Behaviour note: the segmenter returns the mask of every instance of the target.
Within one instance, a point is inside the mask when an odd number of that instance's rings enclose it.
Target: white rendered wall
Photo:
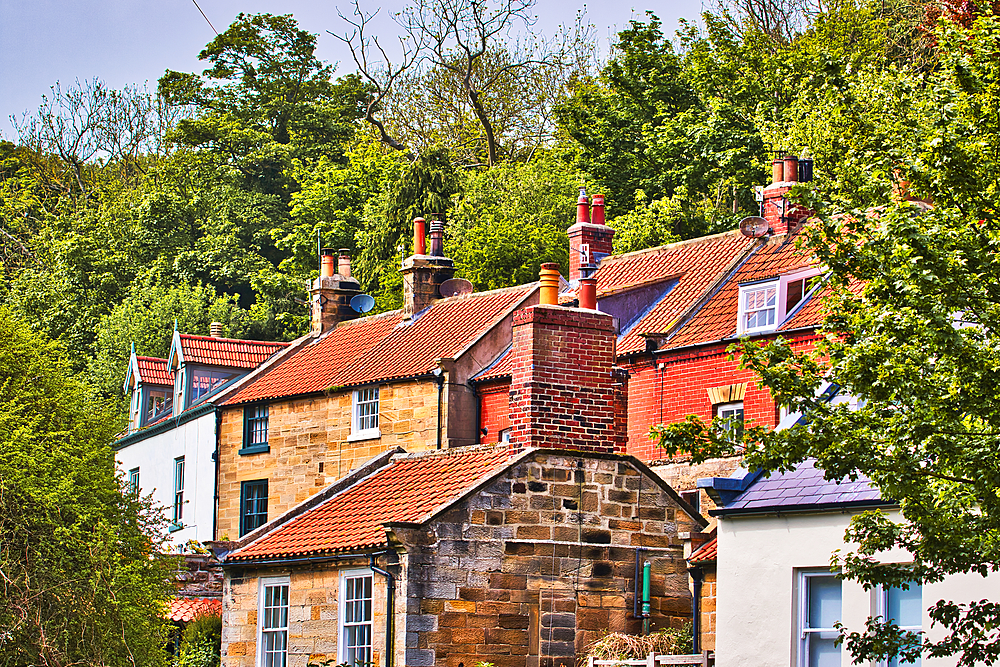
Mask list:
[[[183,528],[167,535],[173,546],[180,547],[192,539],[202,542],[214,540],[213,531],[215,480],[215,465],[212,457],[216,444],[216,415],[211,411],[175,428],[133,443],[115,452],[118,465],[127,481],[129,470],[139,467],[140,494],[145,495],[152,493],[156,504],[161,506],[168,522],[173,518],[174,486],[174,462],[177,457],[185,456],[184,504],[182,522]]]
[[[835,549],[849,550],[850,545],[844,543],[844,534],[851,514],[828,513],[824,514],[734,518],[721,518],[718,527],[718,564],[716,657],[718,664],[727,667],[794,666],[798,639],[796,632],[797,571],[806,568],[829,569],[830,556]],[[924,586],[922,593],[924,611],[923,630],[931,630],[926,609],[941,598],[962,602],[984,599],[1000,600],[1000,576],[985,579],[977,575],[954,575],[939,583]],[[873,612],[874,593],[865,591],[858,583],[844,580],[842,584],[842,621],[851,632],[863,630],[865,621]],[[911,558],[903,551],[883,553],[882,560],[888,562],[906,562]],[[924,659],[924,667],[955,665],[955,659]],[[852,665],[850,653],[842,646],[842,667]],[[941,639],[945,633],[938,626],[929,632],[930,639]]]

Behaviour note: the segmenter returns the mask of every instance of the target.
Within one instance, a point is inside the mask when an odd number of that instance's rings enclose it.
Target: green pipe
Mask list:
[[[651,608],[650,599],[650,582],[651,562],[647,560],[643,566],[642,600],[643,634],[649,634],[650,628],[650,612]]]

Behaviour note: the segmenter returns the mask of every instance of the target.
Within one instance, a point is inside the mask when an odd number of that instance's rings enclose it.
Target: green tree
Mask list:
[[[115,422],[87,387],[72,376],[59,346],[34,332],[7,307],[0,307],[0,569],[3,573],[0,598],[0,650],[6,663],[24,665],[81,665],[106,666],[163,665],[166,624],[162,614],[174,565],[171,559],[156,555],[162,519],[147,501],[124,494],[108,442],[114,438]]]

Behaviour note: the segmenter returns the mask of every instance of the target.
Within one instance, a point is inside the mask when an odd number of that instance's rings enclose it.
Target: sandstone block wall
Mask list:
[[[715,650],[716,626],[716,609],[717,581],[715,564],[711,563],[703,566],[704,572],[699,609],[700,615],[700,650]]]
[[[572,667],[585,646],[608,631],[637,632],[642,620],[633,616],[636,548],[643,548],[639,559],[652,561],[652,628],[675,627],[690,619],[691,600],[680,532],[700,530],[700,525],[679,508],[673,495],[651,476],[642,475],[632,464],[613,457],[538,452],[480,491],[422,527],[396,526],[394,534],[406,549],[409,566],[406,594],[406,665],[417,666],[471,667],[481,660],[503,667]]]

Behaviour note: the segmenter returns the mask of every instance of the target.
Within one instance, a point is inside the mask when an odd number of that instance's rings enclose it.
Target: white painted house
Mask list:
[[[217,420],[215,402],[242,378],[289,344],[228,339],[215,336],[193,336],[175,332],[168,360],[137,356],[133,349],[123,389],[132,396],[128,432],[113,445],[120,470],[126,475],[132,492],[151,496],[166,514],[169,542],[180,550],[190,540],[203,542],[215,539]]]
[[[851,631],[863,631],[867,617],[879,615],[890,618],[903,629],[924,630],[932,640],[944,637],[941,627],[931,628],[927,609],[940,599],[963,601],[1000,598],[1000,576],[984,578],[976,574],[950,576],[939,583],[902,589],[865,591],[859,583],[838,580],[830,570],[830,555],[837,549],[850,550],[843,537],[853,514],[877,507],[895,517],[901,516],[894,505],[881,499],[879,492],[866,480],[829,482],[809,459],[790,472],[766,477],[740,470],[731,477],[699,480],[699,486],[706,489],[720,507],[710,513],[718,517],[717,549],[716,662],[727,667],[789,666],[794,667],[848,667],[853,661],[847,648],[833,645],[838,634],[832,625],[839,620]],[[908,562],[912,559],[905,550],[882,553],[882,562]],[[955,664],[955,659],[923,659],[925,667]]]

